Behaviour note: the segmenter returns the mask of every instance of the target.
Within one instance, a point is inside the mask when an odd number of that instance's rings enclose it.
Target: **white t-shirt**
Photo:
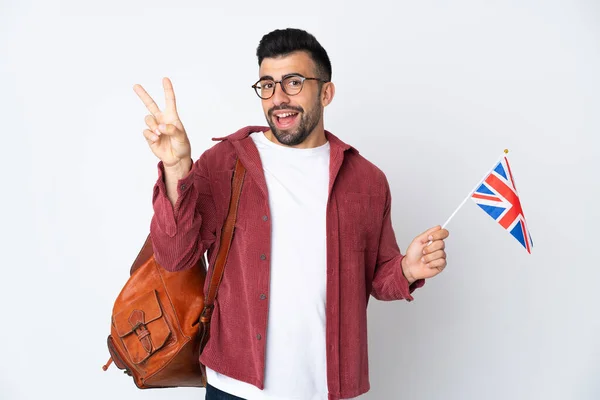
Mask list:
[[[207,368],[207,376],[209,384],[231,394],[250,400],[327,400],[326,336],[325,331],[326,272],[326,207],[328,195],[330,148],[329,142],[316,148],[304,149],[291,148],[276,144],[267,139],[261,131],[250,135],[259,151],[268,190],[272,227],[272,247],[271,251],[269,307],[266,345],[265,388],[261,390],[252,385],[228,377]]]

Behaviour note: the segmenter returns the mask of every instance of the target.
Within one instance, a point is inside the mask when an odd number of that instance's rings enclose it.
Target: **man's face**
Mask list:
[[[320,98],[321,93],[319,81],[305,79],[302,90],[298,94],[291,96],[282,91],[280,83],[275,85],[275,91],[272,97],[261,102],[269,126],[273,134],[280,143],[290,146],[298,145],[304,141],[322,121],[323,105]],[[271,58],[265,58],[260,66],[259,73],[260,79],[268,78],[277,81],[290,74],[297,74],[307,77],[317,78],[315,64],[307,52],[299,51],[283,57]]]

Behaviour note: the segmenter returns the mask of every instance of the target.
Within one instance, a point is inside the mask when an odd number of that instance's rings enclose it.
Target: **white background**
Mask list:
[[[129,267],[148,232],[156,161],[142,137],[146,110],[131,88],[140,82],[162,107],[161,77],[168,76],[173,80],[181,115],[192,141],[194,158],[213,144],[209,138],[228,134],[247,124],[265,124],[259,100],[250,88],[258,73],[255,49],[262,35],[276,28],[300,27],[314,34],[330,54],[337,94],[326,112],[326,126],[386,172],[393,194],[393,220],[401,250],[420,232],[444,221],[506,147],[535,246],[532,256],[470,201],[449,224],[448,268],[418,291],[414,303],[371,301],[369,311],[370,372],[372,388],[364,399],[600,399],[600,264],[598,250],[600,35],[600,3],[596,1],[476,1],[260,2],[140,1],[4,1],[0,2],[0,84],[2,188],[1,203],[2,245],[0,387],[1,399],[201,399],[204,389],[139,390],[119,370],[100,371],[109,354],[105,346],[113,301],[128,276]]]

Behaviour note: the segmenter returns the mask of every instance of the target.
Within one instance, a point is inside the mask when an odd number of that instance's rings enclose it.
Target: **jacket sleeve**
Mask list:
[[[161,161],[158,165],[158,179],[154,187],[153,198],[154,214],[151,221],[150,234],[156,261],[164,268],[169,271],[176,271],[190,268],[195,265],[205,251],[216,241],[216,212],[212,194],[206,161],[207,157],[205,152],[192,166],[189,174],[178,182],[178,198],[174,207],[168,199],[164,179],[164,168]]]
[[[423,286],[425,282],[423,279],[418,280],[409,285],[408,281],[403,273],[401,263],[403,256],[400,251],[397,243],[392,225],[391,214],[391,194],[387,180],[384,174],[383,178],[385,185],[385,202],[383,220],[379,242],[377,259],[372,284],[372,289],[371,293],[376,299],[387,301],[404,299],[410,301],[414,300],[411,293],[416,289]]]

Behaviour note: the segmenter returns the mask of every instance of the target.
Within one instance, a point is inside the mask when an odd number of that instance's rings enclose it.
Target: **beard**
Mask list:
[[[295,107],[283,105],[271,108],[268,112],[267,121],[272,133],[280,143],[289,146],[295,146],[301,144],[312,132],[318,124],[322,116],[322,110],[318,97],[317,100],[309,112],[305,113],[303,107]],[[292,130],[282,130],[278,129],[273,121],[273,111],[280,110],[292,110],[299,113],[300,120],[298,126]]]

